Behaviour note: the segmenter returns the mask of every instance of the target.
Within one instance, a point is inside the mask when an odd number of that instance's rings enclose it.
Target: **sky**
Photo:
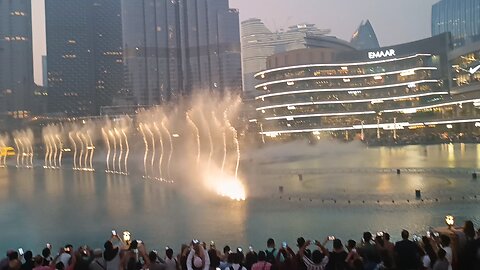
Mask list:
[[[425,38],[430,36],[431,6],[440,0],[230,0],[230,6],[239,9],[241,21],[251,18],[261,18],[271,30],[280,30],[299,23],[315,23],[317,27],[331,29],[331,34],[348,41],[362,20],[369,19],[373,26],[381,46],[385,46],[402,43]],[[35,78],[36,83],[42,84],[41,56],[46,54],[44,15],[44,0],[32,0]]]

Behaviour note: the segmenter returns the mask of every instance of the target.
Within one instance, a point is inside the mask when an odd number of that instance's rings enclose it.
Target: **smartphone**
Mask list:
[[[317,241],[316,240],[312,240],[312,244],[315,245],[317,244]]]
[[[47,243],[46,246],[48,249],[51,249],[52,247],[50,243]]]
[[[243,251],[244,250],[240,247],[238,247],[237,250],[237,252],[242,253]]]
[[[19,255],[22,256],[24,255],[24,251],[23,248],[19,248],[18,251]]]
[[[165,250],[169,250],[170,248],[171,247],[167,246],[166,245]]]
[[[384,233],[380,231],[381,232],[377,232],[376,235],[380,237],[383,237]]]
[[[431,238],[431,233],[432,232],[428,231],[426,233],[427,238]]]
[[[283,248],[287,248],[287,243],[286,242],[282,242],[282,246]]]
[[[328,240],[331,241],[335,240],[335,236],[328,236]]]
[[[253,246],[249,246],[249,250],[250,252],[254,252]]]
[[[141,240],[136,240],[137,242],[137,244],[142,244],[144,242]]]
[[[192,240],[193,244],[199,244],[199,240],[195,239]]]
[[[112,234],[113,236],[117,236],[116,230],[112,230]]]
[[[434,232],[434,234],[432,234],[436,237],[439,237],[439,233],[438,232]]]

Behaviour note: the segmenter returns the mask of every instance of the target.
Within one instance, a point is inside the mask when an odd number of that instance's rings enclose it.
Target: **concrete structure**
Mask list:
[[[14,1],[6,0],[0,0],[0,115],[4,117],[8,116],[17,119],[27,118],[31,113],[31,104],[34,91],[33,66],[32,35],[31,4],[31,0],[18,0]]]
[[[48,113],[72,116],[83,116],[98,115],[102,106],[111,106],[114,97],[121,94],[123,88],[124,76],[121,22],[121,5],[120,0],[84,0],[80,1],[68,0],[46,0],[46,20],[48,75]]]

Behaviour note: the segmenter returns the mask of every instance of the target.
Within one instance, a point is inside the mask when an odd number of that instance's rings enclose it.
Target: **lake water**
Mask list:
[[[86,243],[94,247],[102,247],[105,240],[109,238],[111,230],[129,230],[135,238],[144,240],[150,248],[161,248],[168,245],[178,249],[181,243],[197,238],[207,242],[213,240],[219,245],[264,247],[267,238],[274,237],[278,242],[285,241],[293,244],[298,236],[321,239],[328,235],[335,235],[345,241],[352,238],[358,241],[364,231],[389,231],[394,239],[398,239],[401,229],[405,228],[413,232],[422,233],[430,227],[443,226],[444,215],[453,214],[459,224],[468,218],[480,226],[480,183],[472,177],[472,172],[480,167],[480,145],[468,144],[369,148],[357,143],[343,144],[326,142],[315,146],[299,143],[270,147],[245,153],[241,165],[241,174],[248,189],[248,199],[244,202],[233,202],[198,190],[194,182],[167,184],[144,179],[139,176],[106,175],[102,164],[98,163],[95,173],[74,171],[70,169],[56,170],[45,170],[38,165],[35,169],[18,169],[12,166],[7,169],[0,169],[0,225],[1,233],[0,250],[19,247],[30,248],[38,253],[48,241],[57,247],[69,242],[77,246]],[[421,190],[423,201],[415,198],[416,189]],[[396,168],[402,168],[401,175],[396,174]],[[284,193],[278,192],[281,185]],[[297,174],[302,174],[301,182]]]

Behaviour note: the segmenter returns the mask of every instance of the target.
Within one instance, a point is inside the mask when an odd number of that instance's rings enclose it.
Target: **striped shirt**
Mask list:
[[[328,258],[326,255],[323,259],[320,264],[315,264],[311,259],[306,256],[303,256],[303,260],[307,269],[308,270],[324,270],[328,262]]]

